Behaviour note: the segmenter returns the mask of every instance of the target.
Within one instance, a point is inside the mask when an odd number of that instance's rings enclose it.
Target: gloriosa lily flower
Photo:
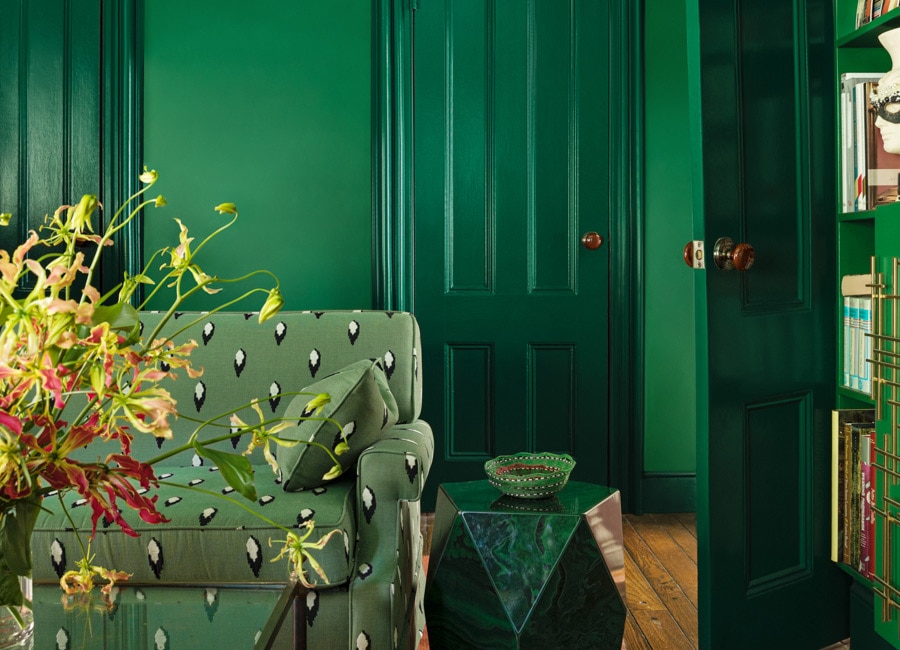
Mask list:
[[[209,240],[234,223],[238,213],[234,204],[224,203],[216,208],[235,217],[192,249],[194,239],[179,219],[179,245],[156,253],[141,272],[125,276],[120,284],[101,295],[94,278],[103,249],[113,244],[113,236],[149,208],[166,206],[164,196],[148,199],[142,197],[158,180],[157,172],[145,169],[139,179],[145,185],[110,218],[94,219],[103,208],[95,195],[85,195],[76,203],[59,207],[13,251],[0,250],[0,519],[20,512],[35,512],[49,492],[77,493],[91,506],[92,536],[101,517],[118,524],[126,534],[137,535],[126,517],[130,510],[148,524],[168,521],[157,508],[157,483],[152,466],[131,456],[133,435],[173,436],[170,420],[178,415],[175,401],[163,385],[182,373],[199,378],[203,369],[191,367],[190,353],[198,345],[193,341],[177,345],[156,332],[146,335],[139,330],[138,311],[167,287],[176,288],[164,322],[171,317],[196,288],[215,294],[214,283],[243,281],[266,271],[257,271],[243,278],[219,278],[206,274],[197,263],[197,254]],[[87,551],[75,570],[64,574],[60,584],[67,594],[89,591],[97,578],[107,581],[106,592],[129,575],[92,565]],[[0,543],[0,560],[29,545],[32,523],[5,527]],[[262,290],[267,297],[259,318],[272,317],[285,303],[272,274],[274,287],[252,287],[243,297]],[[0,573],[0,606],[14,604],[18,578],[6,567]],[[282,428],[263,422],[253,428],[252,444],[267,445]],[[76,454],[76,450],[111,441],[117,445],[98,454]],[[197,286],[181,290],[184,277],[191,277]],[[0,212],[0,226],[8,225],[12,215]],[[165,260],[161,273],[151,270],[158,265],[157,255]],[[199,443],[191,439],[177,449],[186,450]]]
[[[323,581],[327,582],[328,578],[321,566],[310,552],[314,550],[322,550],[331,538],[342,531],[333,529],[314,543],[307,542],[315,527],[314,521],[305,521],[306,532],[301,536],[288,530],[286,540],[276,540],[284,545],[280,552],[272,561],[278,561],[287,556],[295,574],[303,586],[307,588],[315,588],[315,583],[309,582],[303,564],[305,560]],[[271,538],[268,545],[272,545]]]

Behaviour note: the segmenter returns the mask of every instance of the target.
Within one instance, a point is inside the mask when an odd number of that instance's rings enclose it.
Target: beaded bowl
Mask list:
[[[506,495],[518,498],[531,499],[542,499],[557,494],[566,484],[570,474],[575,465],[574,459],[567,454],[537,453],[522,452],[514,455],[499,456],[486,462],[484,467],[490,484]]]

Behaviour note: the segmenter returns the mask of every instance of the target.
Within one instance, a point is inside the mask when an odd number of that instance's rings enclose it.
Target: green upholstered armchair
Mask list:
[[[205,370],[198,380],[183,373],[163,385],[177,398],[180,417],[173,423],[174,439],[164,440],[137,434],[133,453],[146,460],[185,442],[200,421],[219,416],[258,397],[266,417],[290,416],[309,401],[309,396],[277,396],[300,390],[361,360],[376,359],[396,404],[396,425],[388,422],[388,399],[377,407],[379,434],[362,448],[353,435],[362,423],[343,423],[355,461],[342,476],[319,487],[288,492],[283,489],[287,477],[274,474],[258,448],[252,454],[259,502],[254,504],[237,495],[231,495],[264,516],[290,528],[302,528],[308,519],[316,522],[310,542],[334,529],[340,530],[316,556],[327,575],[327,583],[310,571],[310,579],[320,581],[307,597],[307,634],[311,648],[416,648],[424,626],[420,496],[432,462],[433,438],[430,426],[419,418],[421,403],[420,337],[416,320],[410,313],[371,311],[330,311],[322,312],[284,312],[260,325],[253,313],[181,314],[166,325],[170,333],[199,318],[178,340],[195,339],[200,346],[191,354],[192,364]],[[285,534],[233,503],[209,494],[231,492],[218,470],[199,457],[181,453],[155,465],[159,479],[197,490],[160,486],[160,509],[172,522],[161,525],[147,525],[130,512],[123,514],[140,536],[132,538],[103,520],[91,545],[96,564],[133,573],[130,583],[175,583],[208,584],[288,581],[288,561],[274,561]],[[48,496],[32,537],[34,582],[56,582],[82,555],[59,502]],[[90,531],[90,509],[75,499],[76,493],[64,505],[81,530]],[[228,417],[218,417],[219,427],[203,427],[200,437],[213,438],[228,432]],[[230,451],[245,449],[249,440],[233,438],[217,444]],[[142,313],[144,332],[159,322],[160,314]],[[248,408],[240,413],[244,422],[258,422],[258,415]]]

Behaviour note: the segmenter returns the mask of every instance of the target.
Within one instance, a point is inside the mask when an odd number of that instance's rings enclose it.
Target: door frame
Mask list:
[[[612,51],[627,52],[621,66],[611,70],[611,83],[616,90],[611,98],[611,113],[626,116],[609,135],[613,150],[611,169],[615,191],[610,211],[609,313],[621,316],[609,321],[609,375],[617,380],[609,382],[609,478],[611,486],[621,489],[625,511],[642,512],[643,447],[644,296],[643,235],[643,103],[641,77],[643,49],[640,13],[644,4],[620,0],[610,0],[614,26]],[[420,0],[372,0],[372,150],[373,304],[375,308],[414,311],[414,224],[413,73],[414,15]]]

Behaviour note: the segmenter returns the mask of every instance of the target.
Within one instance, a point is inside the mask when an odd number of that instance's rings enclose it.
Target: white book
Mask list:
[[[842,308],[843,336],[843,354],[842,377],[842,385],[846,387],[851,387],[851,365],[852,345],[851,341],[852,331],[852,323],[850,315],[851,309],[850,304],[851,300],[851,296],[844,296]]]
[[[859,349],[860,337],[860,327],[859,314],[860,298],[853,295],[850,299],[851,354],[850,361],[850,388],[860,391]]]
[[[862,297],[860,301],[859,315],[860,321],[860,357],[859,361],[860,375],[860,390],[871,395],[872,389],[871,379],[872,375],[871,370],[871,363],[867,360],[872,358],[872,322],[871,301],[871,297]]]

